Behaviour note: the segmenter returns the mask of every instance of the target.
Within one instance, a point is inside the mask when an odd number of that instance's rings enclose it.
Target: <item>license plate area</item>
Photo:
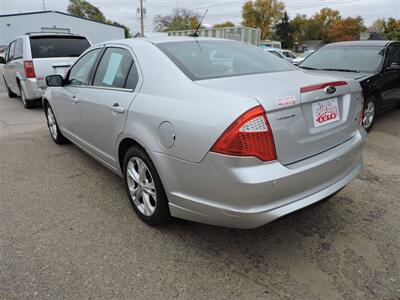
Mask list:
[[[332,98],[330,99],[329,99],[312,103],[312,110],[314,127],[320,127],[329,124],[333,123],[340,120],[339,106],[337,98]]]

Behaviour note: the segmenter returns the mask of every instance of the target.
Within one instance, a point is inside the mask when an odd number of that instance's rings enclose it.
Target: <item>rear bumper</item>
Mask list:
[[[278,162],[260,164],[260,161],[254,158],[240,158],[211,153],[199,164],[195,164],[169,157],[161,154],[153,153],[151,155],[158,169],[168,196],[171,215],[180,218],[198,222],[221,226],[239,228],[255,228],[266,224],[280,217],[315,203],[338,191],[351,181],[363,169],[362,154],[365,131],[360,129],[353,138],[335,148],[313,157],[285,167]]]
[[[24,80],[21,80],[21,84],[24,89],[27,100],[32,100],[41,99],[44,94],[46,90],[39,87],[36,79],[34,78],[28,78]]]

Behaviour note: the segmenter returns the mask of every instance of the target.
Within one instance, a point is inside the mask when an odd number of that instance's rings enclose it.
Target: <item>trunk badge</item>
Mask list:
[[[327,94],[334,94],[336,92],[336,88],[333,86],[328,86],[324,88],[324,92]]]

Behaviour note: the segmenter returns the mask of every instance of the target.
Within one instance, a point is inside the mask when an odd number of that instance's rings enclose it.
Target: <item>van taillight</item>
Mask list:
[[[265,111],[261,105],[253,108],[244,113],[235,121],[228,128],[221,136],[214,145],[211,150],[213,152],[235,156],[253,156],[258,158],[263,161],[271,161],[277,159],[273,135]]]
[[[33,61],[29,60],[25,60],[27,61],[24,61],[24,69],[26,77],[27,78],[35,78],[35,73]]]

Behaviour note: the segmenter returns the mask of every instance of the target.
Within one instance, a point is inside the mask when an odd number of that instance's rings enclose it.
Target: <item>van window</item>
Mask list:
[[[23,57],[23,44],[22,39],[17,39],[16,41],[14,53],[14,59],[21,58]]]
[[[87,39],[83,37],[69,36],[34,36],[30,38],[31,48],[32,54],[32,58],[39,58],[62,57],[77,57],[81,55],[90,45]]]
[[[14,58],[15,40],[14,43],[13,41],[10,45],[8,56],[8,61],[12,61]]]

